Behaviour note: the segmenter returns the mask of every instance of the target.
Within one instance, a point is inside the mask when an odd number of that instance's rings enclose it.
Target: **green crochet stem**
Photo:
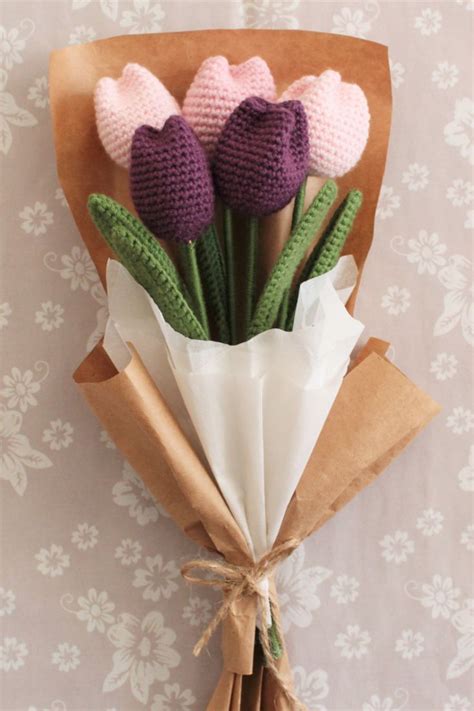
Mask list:
[[[101,194],[90,194],[88,201],[89,212],[95,224],[108,243],[113,228],[121,226],[125,229],[136,239],[146,247],[167,274],[169,279],[186,295],[186,289],[173,262],[152,233],[134,216],[128,210],[108,196]]]
[[[291,294],[286,327],[287,330],[292,330],[300,285],[305,281],[314,277],[319,276],[329,271],[336,266],[345,243],[351,231],[355,219],[363,201],[363,194],[357,190],[351,190],[334,215],[328,227],[310,255],[297,284]]]
[[[206,302],[214,323],[219,341],[228,344],[230,340],[230,332],[227,309],[226,276],[221,247],[213,224],[196,243],[198,262],[202,280]]]
[[[207,335],[182,293],[170,279],[154,256],[147,248],[145,244],[139,241],[128,231],[122,226],[113,227],[110,236],[107,241],[120,260],[137,282],[149,293],[151,297],[160,308],[165,319],[175,330],[188,337],[194,339],[207,340]]]
[[[305,178],[296,195],[293,210],[291,227],[291,231],[293,232],[301,220],[304,210],[304,204],[306,192],[306,187],[307,179]],[[286,289],[281,302],[277,323],[277,327],[283,330],[285,330],[288,317],[288,312],[290,301],[290,289]]]
[[[258,245],[259,223],[257,217],[250,217],[248,226],[249,232],[248,247],[246,280],[245,301],[245,333],[248,332],[252,318],[255,302],[257,271]]]
[[[290,289],[295,272],[305,255],[337,195],[337,187],[334,181],[328,180],[323,186],[295,230],[291,234],[269,276],[256,308],[248,334],[249,339],[262,332],[272,328],[278,315],[282,299],[286,290]]]
[[[272,624],[268,630],[270,645],[271,650],[273,658],[277,660],[280,659],[283,653],[283,645],[278,633],[274,617],[272,611]]]
[[[236,297],[235,274],[234,244],[233,237],[233,224],[232,213],[229,207],[224,207],[223,214],[223,233],[227,283],[227,301],[230,329],[230,343],[235,344],[237,339],[236,326]]]
[[[197,257],[197,251],[196,242],[192,241],[184,244],[179,244],[179,252],[187,286],[190,292],[195,313],[202,326],[207,338],[209,338],[210,333],[206,307]]]

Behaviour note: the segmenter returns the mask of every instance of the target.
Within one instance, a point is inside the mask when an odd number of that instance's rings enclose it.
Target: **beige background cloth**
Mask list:
[[[197,552],[149,497],[103,433],[70,379],[73,369],[100,336],[106,317],[104,294],[57,186],[49,119],[46,76],[50,49],[119,33],[226,27],[279,27],[345,32],[390,45],[394,91],[394,120],[389,158],[373,242],[356,311],[369,332],[392,341],[391,359],[444,406],[443,412],[389,470],[287,561],[277,575],[284,623],[298,692],[310,709],[444,711],[471,709],[474,605],[471,586],[474,411],[470,370],[473,344],[471,274],[474,187],[472,183],[472,73],[469,66],[471,2],[308,2],[304,1],[190,2],[64,0],[60,2],[3,2],[0,6],[0,145],[2,204],[0,429],[1,503],[0,622],[0,708],[6,711],[24,709],[115,711],[203,709],[220,671],[218,639],[197,662],[190,652],[219,597],[187,586],[179,576],[179,566]]]

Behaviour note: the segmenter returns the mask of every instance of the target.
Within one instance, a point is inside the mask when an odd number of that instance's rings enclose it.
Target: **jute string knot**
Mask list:
[[[266,621],[266,616],[268,601],[271,608],[273,624],[282,646],[284,639],[280,623],[279,604],[277,596],[270,586],[268,590],[263,590],[261,584],[263,580],[271,575],[279,564],[297,548],[301,541],[292,538],[274,548],[257,561],[248,565],[238,565],[222,560],[207,560],[197,559],[185,563],[181,569],[182,576],[189,583],[205,586],[220,588],[225,594],[222,604],[193,649],[193,655],[198,656],[207,645],[217,628],[228,615],[233,604],[241,598],[251,595],[256,595],[261,615],[260,641],[266,665],[272,672],[284,694],[294,709],[304,711],[306,707],[294,695],[291,684],[280,671],[273,656],[269,631]],[[207,578],[193,575],[192,571],[210,574]]]

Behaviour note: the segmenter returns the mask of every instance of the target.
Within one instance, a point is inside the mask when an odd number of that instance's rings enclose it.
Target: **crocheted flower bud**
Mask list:
[[[310,149],[310,159],[309,172],[314,175],[329,177],[339,177],[351,170],[359,160],[366,146],[369,131],[370,115],[365,94],[359,86],[341,81],[341,76],[337,71],[327,70],[319,76],[304,76],[290,85],[281,97],[282,101],[294,99],[301,101],[306,112],[308,122]]]
[[[135,207],[142,221],[157,237],[186,243],[196,240],[213,221],[214,211],[214,196],[211,173],[204,150],[190,127],[182,116],[170,116],[161,130],[148,126],[142,126],[136,130],[132,140],[130,179],[132,196]]]
[[[272,104],[261,98],[251,97],[242,102],[229,118],[216,146],[214,172],[217,190],[226,205],[243,214],[258,217],[278,211],[292,199],[306,175],[309,155],[307,123],[303,105],[298,100]]]
[[[161,129],[169,115],[180,114],[179,105],[160,80],[144,67],[130,62],[124,67],[121,77],[117,80],[107,77],[100,79],[96,86],[94,99],[95,103],[96,120],[99,136],[104,147],[111,158],[122,167],[129,168],[130,162],[130,152],[133,135],[136,129],[144,123]]]
[[[201,64],[187,93],[183,105],[183,114],[195,131],[209,155],[212,155],[219,136],[227,119],[235,108],[245,99],[251,96],[259,96],[272,102],[276,97],[275,84],[270,69],[264,60],[257,56],[237,65],[230,65],[224,56],[215,56],[207,59]]]

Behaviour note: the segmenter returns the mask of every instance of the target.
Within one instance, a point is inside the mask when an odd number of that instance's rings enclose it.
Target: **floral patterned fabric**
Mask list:
[[[279,567],[277,578],[285,629],[299,695],[312,711],[467,711],[473,707],[474,597],[470,584],[474,534],[471,505],[474,491],[474,414],[470,368],[474,343],[471,266],[474,207],[470,34],[473,0],[381,2],[377,0],[320,2],[308,0],[57,0],[53,2],[5,0],[0,4],[0,156],[3,188],[1,285],[0,464],[2,521],[0,583],[0,708],[11,711],[202,711],[221,669],[218,638],[198,661],[192,655],[192,646],[215,610],[217,592],[188,587],[178,574],[181,564],[198,552],[156,504],[95,419],[72,384],[71,373],[102,333],[107,314],[105,295],[78,234],[57,181],[48,107],[47,66],[50,49],[121,33],[226,27],[297,28],[348,33],[390,45],[394,98],[393,130],[388,165],[377,215],[375,241],[364,276],[357,313],[369,333],[392,341],[390,358],[444,406],[440,416],[373,486],[367,489]]]

